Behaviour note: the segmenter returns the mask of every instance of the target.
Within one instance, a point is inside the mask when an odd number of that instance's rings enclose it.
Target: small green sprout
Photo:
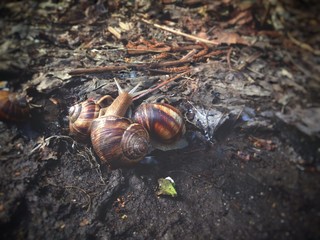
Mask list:
[[[177,193],[175,188],[175,184],[172,178],[170,177],[165,177],[167,178],[162,178],[158,179],[158,184],[159,184],[158,188],[157,195],[167,195],[173,197],[177,197]]]

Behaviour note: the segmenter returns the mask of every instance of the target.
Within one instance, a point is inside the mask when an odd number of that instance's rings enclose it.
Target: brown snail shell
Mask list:
[[[96,119],[92,122],[91,139],[94,150],[101,160],[103,162],[107,163],[110,169],[114,169],[134,166],[141,160],[143,159],[148,152],[149,146],[149,136],[146,130],[140,124],[134,123],[129,119],[117,116],[103,116]]]
[[[101,160],[101,161],[106,163],[112,169],[131,167],[137,164],[141,160],[143,159],[148,152],[150,139],[148,133],[142,125],[133,122],[129,119],[124,117],[125,113],[132,102],[134,96],[134,92],[139,85],[138,85],[129,92],[123,90],[116,81],[119,93],[118,97],[114,100],[110,106],[104,111],[104,115],[97,118],[92,122],[91,131],[91,140],[94,150]]]
[[[0,93],[0,120],[16,121],[17,122],[26,120],[30,115],[30,107],[26,99],[26,97],[6,90],[1,90]]]
[[[149,134],[152,141],[152,145],[156,148],[163,150],[168,150],[185,147],[186,143],[182,137],[186,130],[185,124],[183,116],[180,111],[176,108],[168,104],[162,103],[153,103],[149,104],[143,104],[138,107],[134,114],[133,118],[135,122],[139,123],[145,127]]]
[[[78,140],[84,142],[89,141],[90,132],[91,126],[92,121],[99,116],[101,110],[107,107],[111,100],[114,100],[109,96],[104,96],[97,101],[90,99],[83,102],[76,104],[69,108],[69,125],[70,133]]]

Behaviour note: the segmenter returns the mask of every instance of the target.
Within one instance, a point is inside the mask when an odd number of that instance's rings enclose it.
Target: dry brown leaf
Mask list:
[[[264,139],[251,136],[250,135],[249,140],[253,143],[254,147],[259,148],[265,149],[269,151],[275,150],[276,146],[277,147],[275,143],[271,140]]]
[[[315,108],[317,107],[303,109],[300,107],[298,107],[294,109],[291,109],[289,113],[285,114],[278,112],[275,115],[286,123],[294,126],[302,132],[310,136],[316,137],[320,137],[320,124],[319,126],[320,118],[320,108]]]
[[[249,45],[249,42],[248,42],[244,39],[238,34],[234,32],[220,32],[214,37],[216,37],[215,40],[216,40],[221,44],[227,44],[229,45],[234,44],[238,44]]]

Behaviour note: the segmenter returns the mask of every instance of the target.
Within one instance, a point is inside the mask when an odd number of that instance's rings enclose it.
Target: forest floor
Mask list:
[[[141,1],[48,1],[1,1],[0,6],[0,72],[1,88],[22,94],[27,100],[31,110],[23,121],[9,120],[0,121],[0,239],[316,239],[320,239],[320,48],[320,4],[315,1],[238,1],[234,0],[214,1],[183,0]],[[69,133],[68,109],[73,105],[87,99],[109,94],[114,98],[118,95],[114,79],[125,89],[130,89],[140,82],[140,90],[159,87],[152,92],[134,101],[131,107],[132,111],[143,102],[165,101],[181,110],[185,119],[187,147],[169,151],[154,150],[135,168],[111,170],[95,155],[90,144],[83,144],[75,140]],[[176,196],[159,194],[159,179],[170,177],[175,181]],[[1,97],[1,115],[8,103]]]

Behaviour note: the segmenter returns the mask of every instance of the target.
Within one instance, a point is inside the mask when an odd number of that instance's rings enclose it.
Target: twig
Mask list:
[[[217,50],[210,52],[203,57],[206,58],[207,58],[215,56],[222,54],[223,54],[227,51],[223,50]]]
[[[188,59],[184,60],[178,60],[170,61],[155,63],[144,63],[128,64],[113,66],[115,65],[109,66],[100,67],[88,68],[81,68],[72,70],[68,73],[71,75],[78,75],[85,74],[100,73],[112,71],[117,71],[129,69],[141,70],[150,69],[155,69],[164,67],[168,67],[177,66],[187,63],[191,63],[194,59]]]
[[[180,66],[176,67],[172,67],[157,69],[150,69],[150,71],[158,73],[178,73],[188,71],[190,69],[189,66]],[[197,51],[194,49],[193,49],[184,56],[177,61],[184,61],[188,60],[192,58],[195,59],[196,53]]]
[[[157,69],[150,69],[150,72],[165,74],[179,73],[184,72],[190,69],[190,67],[188,66],[180,66],[178,67],[173,67]]]
[[[287,34],[291,41],[295,44],[301,48],[311,52],[316,55],[320,55],[320,50],[317,50],[310,46],[310,45],[297,40],[297,39],[292,36],[291,33],[288,32]]]
[[[127,53],[131,55],[142,54],[149,53],[153,53],[172,52],[179,52],[191,50],[196,49],[200,49],[204,48],[200,45],[196,44],[191,44],[193,45],[181,46],[171,46],[168,48],[147,48],[149,47],[141,48],[135,48],[131,46],[127,47]]]
[[[148,90],[137,96],[132,99],[135,100],[136,100],[156,90],[169,83],[170,82],[171,82],[191,72],[191,70],[187,70],[189,71],[186,71],[180,74],[176,75],[176,76],[165,81],[153,88],[149,88]]]
[[[249,64],[251,64],[253,62],[263,54],[258,52],[250,56],[246,59],[245,60],[243,63],[238,66],[237,65],[237,70],[241,70]]]
[[[188,60],[189,59],[195,55],[196,53],[196,49],[192,49],[191,51],[186,54],[186,55],[181,58],[180,57],[180,61]]]
[[[152,22],[145,19],[140,19],[145,23],[151,25],[155,27],[172,33],[178,35],[183,36],[192,40],[204,43],[210,45],[217,45],[221,44],[217,41],[204,39],[205,38],[196,37],[196,36],[184,33],[178,30],[175,30],[166,26],[161,25],[153,23]]]
[[[62,135],[53,135],[45,139],[30,151],[30,155],[42,147],[49,145],[49,144],[52,138],[53,139],[64,139],[71,140],[73,143],[73,145],[77,144],[70,136]]]
[[[198,44],[203,46],[203,49],[201,50],[193,56],[194,60],[197,61],[202,60],[206,54],[207,54],[209,49],[207,45],[203,43],[200,43]]]

